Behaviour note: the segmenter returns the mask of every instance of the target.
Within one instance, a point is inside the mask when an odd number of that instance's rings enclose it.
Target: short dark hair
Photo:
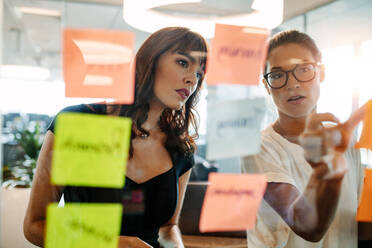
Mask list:
[[[269,42],[269,46],[267,56],[267,60],[269,57],[271,52],[276,48],[280,46],[293,43],[296,44],[303,46],[311,52],[313,56],[316,61],[317,62],[321,63],[322,59],[322,55],[314,40],[308,35],[304,33],[297,30],[286,30],[288,31],[283,31],[276,34],[271,38]],[[267,62],[265,65],[265,74],[267,71]]]

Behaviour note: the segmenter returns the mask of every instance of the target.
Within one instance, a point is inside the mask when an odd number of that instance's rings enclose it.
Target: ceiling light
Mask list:
[[[166,26],[181,26],[190,28],[192,30],[200,33],[207,38],[213,37],[215,24],[218,23],[245,26],[253,26],[271,29],[281,24],[283,17],[283,0],[232,0],[228,1],[216,0],[154,0],[150,1],[146,0],[123,0],[123,19],[130,25],[140,30],[152,33]]]
[[[14,65],[0,65],[0,79],[9,79],[30,80],[38,80],[42,81],[47,79],[50,77],[50,73],[49,69],[41,67],[34,66]]]
[[[49,16],[60,17],[61,16],[61,12],[57,10],[53,9],[36,8],[30,7],[19,7],[19,11],[24,14],[41,15],[45,16]]]

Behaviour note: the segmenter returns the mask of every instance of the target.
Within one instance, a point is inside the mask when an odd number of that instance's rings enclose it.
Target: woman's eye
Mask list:
[[[303,65],[298,68],[299,72],[303,72],[301,73],[307,72],[313,70],[314,70],[312,65]]]
[[[178,59],[180,60],[177,60],[177,63],[181,65],[183,67],[187,67],[188,65],[188,61],[182,59]]]
[[[198,72],[196,74],[198,81],[200,81],[203,75],[202,73]]]
[[[271,79],[276,80],[282,78],[284,74],[283,72],[274,72],[270,73],[268,77]]]

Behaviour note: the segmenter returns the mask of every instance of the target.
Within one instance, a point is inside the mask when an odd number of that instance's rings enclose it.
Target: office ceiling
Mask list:
[[[52,73],[52,79],[61,79],[61,31],[64,27],[109,29],[134,31],[136,38],[136,47],[137,49],[140,45],[149,34],[135,29],[126,24],[122,17],[122,0],[13,0],[4,0],[3,29],[3,64],[39,65],[49,68]],[[327,4],[333,4],[334,0],[284,0],[284,19],[288,20],[294,17]],[[60,11],[61,15],[56,17],[35,15],[31,14],[22,14],[18,9],[23,6],[52,9]],[[369,0],[358,0],[355,2],[365,2]],[[327,18],[324,16],[320,13],[320,18]],[[342,0],[339,2],[347,2],[347,0]],[[350,3],[355,1],[349,0]]]

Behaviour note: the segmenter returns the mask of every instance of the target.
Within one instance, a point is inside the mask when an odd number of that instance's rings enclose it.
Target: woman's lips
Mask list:
[[[287,102],[291,104],[300,104],[305,100],[305,96],[299,95],[295,95],[297,96],[292,96],[289,98],[288,98]]]
[[[185,89],[179,89],[175,91],[180,95],[183,100],[185,100],[189,95],[189,90]]]

